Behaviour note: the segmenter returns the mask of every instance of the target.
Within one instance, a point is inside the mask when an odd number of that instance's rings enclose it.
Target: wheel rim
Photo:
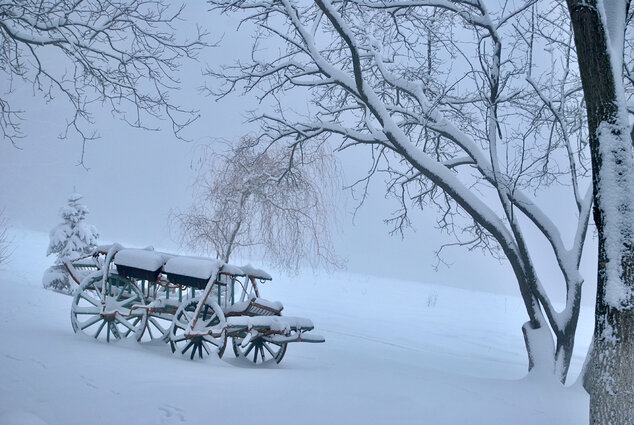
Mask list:
[[[132,282],[115,275],[110,276],[106,289],[102,289],[101,276],[90,275],[82,284],[74,296],[71,309],[71,322],[75,333],[87,335],[99,340],[109,342],[130,337],[140,338],[147,321],[147,315],[145,310],[132,307],[145,304],[142,294]]]
[[[244,338],[234,337],[232,341],[233,350],[236,357],[244,359],[254,364],[258,365],[273,362],[280,363],[284,356],[287,348],[287,343],[279,343],[266,339],[266,337],[258,337],[254,338],[244,347],[241,345]]]
[[[199,299],[193,299],[181,305],[175,315],[169,332],[170,346],[173,352],[178,352],[183,355],[188,355],[192,361],[197,353],[200,359],[206,355],[210,355],[215,350],[219,357],[223,356],[226,345],[226,335],[224,330],[225,320],[224,314],[218,305],[212,302],[207,301],[203,306],[193,334],[189,333],[191,324],[194,319],[195,312],[199,303]]]

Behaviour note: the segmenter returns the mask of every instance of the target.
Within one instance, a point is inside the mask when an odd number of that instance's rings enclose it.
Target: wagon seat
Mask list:
[[[266,299],[251,295],[248,300],[235,303],[226,309],[225,314],[226,317],[237,316],[280,316],[284,307],[280,301],[270,301]],[[261,282],[272,280],[272,277],[266,272],[260,269],[254,267],[249,264],[238,267],[227,265],[225,267],[234,267],[242,272],[239,276],[245,276],[245,285],[250,281],[254,284],[257,279]],[[223,267],[223,271],[226,269]]]

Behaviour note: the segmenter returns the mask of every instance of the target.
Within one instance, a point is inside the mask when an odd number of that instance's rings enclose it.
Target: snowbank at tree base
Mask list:
[[[524,376],[527,362],[520,328],[526,317],[519,298],[446,287],[343,273],[316,276],[309,272],[293,278],[276,276],[261,287],[264,298],[283,301],[285,315],[311,318],[316,332],[326,337],[325,344],[290,344],[282,364],[256,368],[235,359],[229,349],[222,360],[211,356],[197,362],[172,354],[167,344],[146,345],[126,340],[108,345],[73,333],[70,322],[70,297],[41,288],[41,275],[52,260],[44,257],[48,240],[47,235],[17,230],[15,251],[10,263],[0,266],[0,338],[0,424],[95,425],[121,423],[150,424],[200,424],[210,422],[238,424],[429,424],[433,425],[480,424],[576,424],[588,422],[588,397],[578,383],[567,388],[538,376]],[[580,326],[581,331],[572,364],[573,371],[579,372],[592,330],[592,311],[582,311]]]

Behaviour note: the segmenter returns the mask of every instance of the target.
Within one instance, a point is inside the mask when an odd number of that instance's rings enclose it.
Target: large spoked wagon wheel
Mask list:
[[[144,299],[141,293],[134,283],[118,275],[110,275],[104,289],[102,285],[101,272],[97,272],[87,277],[74,295],[71,310],[71,323],[75,332],[91,336],[96,339],[108,342],[112,339],[117,340],[130,337],[140,338],[147,321],[147,313],[145,309],[135,308],[144,305]]]
[[[189,354],[191,360],[198,353],[199,357],[203,359],[203,351],[209,356],[214,349],[220,358],[222,356],[226,347],[225,315],[218,304],[212,301],[207,300],[201,307],[199,316],[196,321],[195,316],[200,299],[195,298],[185,302],[180,306],[175,315],[171,326],[169,336],[172,352],[178,351],[184,355]],[[193,329],[191,324],[195,322]]]
[[[239,337],[233,337],[232,342],[233,350],[236,357],[244,359],[258,365],[275,361],[277,364],[281,362],[285,354],[287,347],[287,343],[281,343],[272,341],[266,337],[260,336],[252,339],[247,343],[245,347],[242,346],[243,338]]]

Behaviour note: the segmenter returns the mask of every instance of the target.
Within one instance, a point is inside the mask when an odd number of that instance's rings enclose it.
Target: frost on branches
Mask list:
[[[22,130],[26,117],[19,106],[21,90],[32,88],[32,92],[46,102],[57,98],[70,107],[66,123],[66,127],[59,136],[65,138],[75,134],[84,143],[99,137],[93,126],[104,106],[131,126],[142,128],[154,128],[165,118],[169,121],[176,137],[198,114],[172,103],[169,93],[180,84],[176,76],[181,60],[195,58],[200,49],[205,46],[203,31],[190,32],[182,26],[176,35],[173,24],[181,19],[184,6],[161,0],[134,0],[124,1],[94,0],[82,1],[66,0],[54,1],[22,0],[0,2],[0,74],[6,82],[0,102],[0,137],[15,144],[25,135]],[[126,119],[129,110],[135,110],[135,119]]]
[[[74,193],[69,197],[67,205],[61,208],[60,213],[64,221],[50,231],[50,241],[46,256],[57,254],[56,264],[46,270],[43,277],[43,287],[61,292],[72,293],[69,277],[63,264],[65,261],[69,261],[89,255],[96,247],[99,234],[95,226],[85,223],[86,216],[89,212],[88,208],[79,202],[82,198],[81,194]]]
[[[580,270],[592,200],[583,95],[567,12],[563,2],[496,2],[445,0],[383,2],[372,0],[316,0],[307,2],[294,0],[209,0],[212,9],[237,16],[244,28],[253,27],[252,59],[210,69],[208,75],[218,82],[208,89],[218,100],[230,94],[246,92],[257,95],[263,107],[253,112],[251,118],[261,124],[257,139],[264,147],[272,144],[295,147],[330,139],[342,151],[350,151],[367,170],[353,185],[363,201],[370,180],[383,179],[389,199],[396,202],[395,212],[386,219],[392,230],[402,234],[409,231],[415,209],[435,209],[437,226],[456,239],[438,249],[439,262],[444,247],[461,246],[469,250],[480,249],[509,261],[529,320],[523,327],[530,371],[541,369],[565,383],[573,351],[584,278]],[[560,309],[542,280],[545,276],[535,265],[543,258],[560,269],[559,285],[565,293],[565,305]],[[550,245],[547,251],[531,242],[536,234]],[[558,218],[562,210],[573,211],[564,226]],[[306,112],[297,108],[297,99],[307,99]],[[556,198],[560,201],[556,206],[543,200]],[[544,343],[549,332],[552,343]]]

